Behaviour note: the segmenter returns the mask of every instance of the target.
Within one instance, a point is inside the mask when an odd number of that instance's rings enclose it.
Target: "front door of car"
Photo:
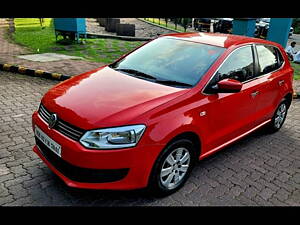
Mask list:
[[[208,95],[207,115],[210,125],[206,135],[207,137],[206,143],[208,151],[216,148],[235,138],[244,133],[253,127],[254,117],[257,102],[256,101],[256,96],[257,88],[256,83],[251,79],[255,77],[254,68],[253,50],[252,45],[245,45],[247,46],[240,47],[235,50],[228,56],[209,82],[203,92]],[[227,78],[234,79],[243,83],[241,91],[234,93],[213,93],[212,87],[216,87],[215,85],[221,80],[226,79]]]

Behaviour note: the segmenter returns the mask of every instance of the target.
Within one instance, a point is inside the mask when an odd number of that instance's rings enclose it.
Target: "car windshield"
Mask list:
[[[163,37],[152,41],[133,52],[122,59],[110,65],[110,67],[118,71],[122,71],[130,75],[136,76],[142,79],[146,79],[155,82],[173,86],[193,86],[197,84],[205,73],[225,49],[221,47],[187,41],[167,37]]]

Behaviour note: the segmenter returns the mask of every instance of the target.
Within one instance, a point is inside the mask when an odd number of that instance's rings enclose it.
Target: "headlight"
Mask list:
[[[146,127],[145,125],[131,125],[129,126],[118,127],[112,128],[108,128],[88,131],[84,134],[80,140],[81,144],[88,148],[99,149],[116,149],[120,148],[133,147],[137,144],[141,137]]]

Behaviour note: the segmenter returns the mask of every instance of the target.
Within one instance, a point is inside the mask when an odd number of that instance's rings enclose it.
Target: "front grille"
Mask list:
[[[58,131],[64,135],[76,141],[79,141],[81,137],[85,132],[86,131],[82,129],[74,126],[58,118],[57,124],[52,128]],[[52,113],[47,110],[41,103],[38,112],[39,114],[46,123],[48,123],[49,118]]]
[[[67,162],[58,156],[54,153],[45,145],[37,138],[35,138],[37,146],[38,146],[40,151],[50,164],[51,164],[61,173],[66,177],[72,180],[77,182],[96,183],[112,182],[120,180],[124,178],[128,174],[129,170],[128,168],[116,169],[93,169],[78,167],[71,164]]]

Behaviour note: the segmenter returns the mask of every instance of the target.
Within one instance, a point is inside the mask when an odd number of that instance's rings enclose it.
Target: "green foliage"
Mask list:
[[[294,71],[294,80],[300,80],[300,64],[297,64],[293,62],[291,62],[291,66],[293,67]]]
[[[26,46],[34,52],[41,52],[46,51],[48,45],[55,45],[55,38],[53,24],[53,20],[48,18],[44,19],[44,29],[41,27],[40,22],[38,18],[17,18],[13,21],[15,21],[15,27],[16,29],[14,35],[13,33],[13,38],[16,43]]]
[[[294,29],[294,33],[299,34],[300,34],[300,18],[293,18],[292,26]]]

